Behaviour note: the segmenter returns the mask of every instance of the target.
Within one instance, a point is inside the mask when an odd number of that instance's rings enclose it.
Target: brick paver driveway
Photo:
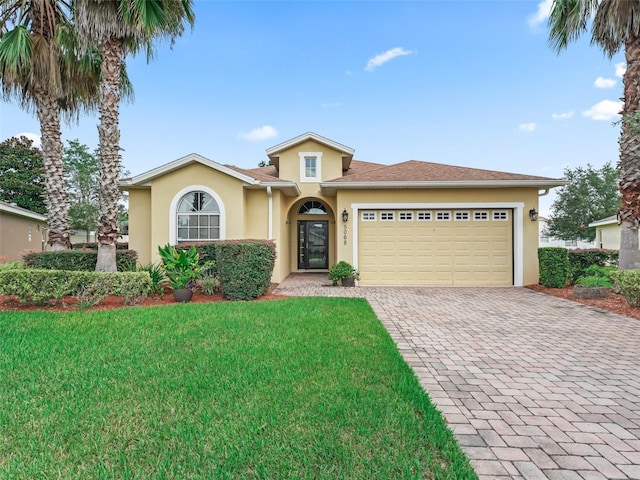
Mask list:
[[[294,295],[351,296],[366,297],[433,400],[444,415],[481,478],[572,479],[591,479],[640,478],[640,321],[631,319],[521,288],[439,288],[383,287],[331,288],[323,286],[325,276],[296,275],[282,282],[275,293]]]

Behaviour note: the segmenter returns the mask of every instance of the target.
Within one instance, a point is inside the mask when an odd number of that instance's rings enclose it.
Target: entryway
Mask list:
[[[297,222],[298,228],[298,270],[328,269],[328,221],[313,221],[301,220]]]

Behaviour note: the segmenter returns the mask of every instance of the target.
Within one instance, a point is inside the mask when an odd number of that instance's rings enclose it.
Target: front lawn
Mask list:
[[[468,462],[373,311],[363,299],[295,298],[270,302],[195,304],[75,313],[1,312],[0,318],[0,478],[275,478],[362,478],[476,478]]]

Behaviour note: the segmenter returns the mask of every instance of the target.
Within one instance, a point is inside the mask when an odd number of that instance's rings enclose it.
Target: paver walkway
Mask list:
[[[354,288],[326,287],[325,275],[297,274],[285,280],[274,292],[286,295],[365,296],[432,399],[444,415],[481,479],[614,479],[623,478],[640,479],[640,321],[522,288],[358,287]]]

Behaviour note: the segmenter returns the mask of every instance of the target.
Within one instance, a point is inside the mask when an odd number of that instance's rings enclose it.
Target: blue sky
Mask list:
[[[619,117],[624,55],[609,59],[585,37],[558,55],[548,47],[546,17],[550,1],[258,1],[195,1],[196,25],[172,46],[161,44],[151,64],[141,57],[128,60],[128,70],[135,89],[135,102],[122,104],[120,124],[124,166],[135,175],[194,152],[218,162],[252,168],[266,158],[265,149],[310,130],[356,149],[355,159],[390,164],[412,159],[561,178],[564,167],[617,161],[619,127],[613,124]],[[22,133],[40,133],[37,119],[10,103],[1,103],[0,140]],[[83,116],[78,125],[63,126],[64,140],[78,139],[93,148],[97,145],[97,114]],[[541,198],[541,213],[547,214],[553,195]]]

